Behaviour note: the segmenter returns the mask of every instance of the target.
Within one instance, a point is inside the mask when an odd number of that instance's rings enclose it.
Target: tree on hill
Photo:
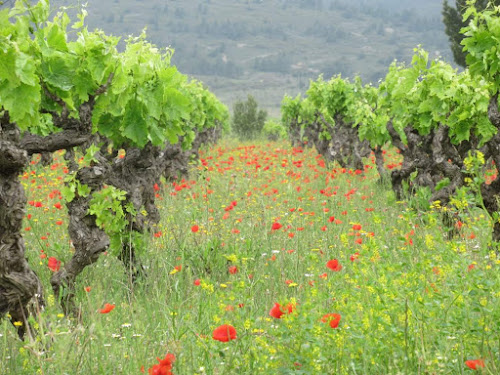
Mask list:
[[[449,5],[448,1],[445,0],[443,4],[443,9],[442,13],[445,26],[445,33],[448,35],[452,52],[454,57],[455,63],[463,67],[467,66],[465,61],[466,54],[463,50],[461,43],[465,36],[459,32],[462,28],[467,26],[468,21],[463,22],[463,15],[467,7],[467,0],[455,0],[455,7]],[[480,11],[484,10],[489,4],[495,5],[500,5],[500,0],[476,0],[475,7]]]

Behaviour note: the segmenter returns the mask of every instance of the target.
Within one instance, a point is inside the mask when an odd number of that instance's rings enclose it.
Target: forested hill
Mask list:
[[[231,105],[236,98],[243,98],[250,92],[275,115],[284,92],[293,95],[305,90],[310,78],[315,78],[322,72],[326,78],[338,73],[348,77],[358,74],[366,81],[375,83],[384,76],[388,66],[394,59],[408,60],[419,43],[434,56],[441,55],[448,61],[452,60],[441,19],[442,0],[191,0],[88,0],[88,23],[91,28],[98,27],[116,35],[138,35],[145,26],[150,40],[160,46],[171,46],[175,49],[174,62],[181,70],[204,81],[226,104]],[[54,6],[75,4],[77,0],[52,0]]]

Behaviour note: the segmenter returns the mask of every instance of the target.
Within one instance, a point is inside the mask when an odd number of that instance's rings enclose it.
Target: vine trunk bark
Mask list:
[[[16,325],[19,337],[22,339],[26,333],[32,334],[28,321],[29,313],[43,308],[44,304],[41,284],[39,279],[27,262],[25,252],[25,244],[22,236],[23,220],[25,216],[25,208],[27,200],[19,176],[27,166],[29,161],[27,152],[19,147],[19,131],[14,124],[9,123],[8,115],[4,114],[0,122],[0,317],[8,313],[12,322]]]

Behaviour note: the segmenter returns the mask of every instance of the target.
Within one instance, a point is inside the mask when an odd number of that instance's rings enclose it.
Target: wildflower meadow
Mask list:
[[[135,283],[117,258],[107,253],[77,279],[75,299],[81,316],[64,316],[51,290],[46,290],[47,307],[35,317],[29,317],[38,335],[21,342],[8,319],[0,322],[0,374],[425,374],[499,374],[500,290],[499,257],[488,246],[488,221],[481,209],[464,210],[454,228],[443,228],[439,204],[426,211],[418,210],[417,197],[398,202],[392,190],[379,179],[373,155],[366,159],[363,170],[346,169],[327,163],[311,148],[291,148],[287,142],[240,144],[225,139],[217,146],[201,151],[199,161],[191,163],[189,177],[171,182],[162,181],[153,186],[162,218],[138,254],[145,272]],[[24,230],[28,261],[46,286],[52,274],[71,258],[72,246],[65,229],[68,219],[61,192],[67,168],[60,151],[50,166],[44,168],[35,158],[21,180],[29,198]],[[389,170],[402,163],[399,154],[389,149],[384,152],[385,167]]]
[[[417,374],[500,374],[500,180],[497,175],[500,162],[500,53],[500,7],[489,6],[481,12],[468,0],[462,30],[469,68],[461,72],[418,46],[410,64],[393,62],[378,87],[338,76],[313,80],[304,95],[284,96],[280,120],[263,123],[266,114],[255,107],[243,117],[263,120],[249,139],[235,140],[229,110],[203,84],[181,73],[171,62],[173,50],[148,43],[146,32],[123,40],[98,30],[89,31],[83,6],[73,22],[64,9],[54,11],[47,0],[19,0],[0,10],[0,325],[0,374],[27,375],[106,374],[194,375],[313,374],[394,375]]]

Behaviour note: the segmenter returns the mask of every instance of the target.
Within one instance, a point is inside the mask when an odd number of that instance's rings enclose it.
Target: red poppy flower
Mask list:
[[[481,359],[477,359],[475,360],[467,360],[465,363],[466,366],[473,370],[477,370],[480,367],[484,368],[485,366],[484,361]]]
[[[350,256],[350,259],[353,263],[357,258],[358,260],[359,254],[360,256],[359,252],[358,252],[354,253],[354,254]]]
[[[172,370],[173,363],[175,360],[175,355],[168,352],[164,359],[159,359],[157,356],[157,361],[160,362],[149,369],[148,370],[148,374],[153,375],[172,375],[171,369]]]
[[[277,319],[280,319],[283,314],[290,314],[295,311],[296,307],[296,305],[291,303],[288,303],[284,308],[285,311],[283,311],[281,306],[279,303],[275,303],[275,304],[271,310],[270,309],[269,315]]]
[[[113,304],[106,303],[103,309],[101,309],[98,311],[102,314],[106,314],[112,311],[115,307],[115,305]]]
[[[229,325],[222,325],[218,327],[213,331],[212,339],[223,342],[227,342],[236,339],[237,337],[236,329],[233,326]]]
[[[156,183],[155,183],[153,187],[155,192],[158,192],[160,189],[159,185]]]
[[[356,231],[357,231],[361,230],[362,226],[358,224],[354,225],[353,225],[352,229]]]
[[[85,287],[84,289],[87,293],[91,291],[91,287],[89,286]]]
[[[57,209],[61,209],[62,207],[61,203],[60,202],[56,202],[54,205],[55,208]]]
[[[286,310],[288,314],[291,314],[294,310],[295,312],[296,306],[297,305],[290,303],[288,303],[286,307]]]
[[[200,279],[196,279],[194,282],[194,284],[195,286],[199,286],[201,283]]]
[[[57,260],[55,257],[49,257],[48,262],[48,267],[51,271],[56,272],[60,269],[61,261]]]
[[[237,266],[231,265],[233,266],[229,266],[228,268],[228,272],[231,274],[235,274],[239,271],[238,270]]]
[[[191,227],[191,231],[194,233],[195,233],[199,231],[199,227],[198,225],[194,225]]]
[[[321,318],[321,322],[326,323],[328,322],[331,328],[337,328],[339,324],[341,317],[341,315],[340,314],[332,313],[328,313],[330,314],[326,314]]]
[[[274,318],[278,319],[282,318],[281,317],[284,313],[281,309],[281,307],[279,303],[275,303],[275,304],[271,310],[270,309],[269,315]]]
[[[278,230],[283,227],[282,226],[280,223],[276,222],[272,224],[272,229],[273,231]]]
[[[328,261],[326,265],[329,269],[335,272],[337,272],[341,271],[342,267],[342,266],[337,259],[333,259],[333,260]]]

